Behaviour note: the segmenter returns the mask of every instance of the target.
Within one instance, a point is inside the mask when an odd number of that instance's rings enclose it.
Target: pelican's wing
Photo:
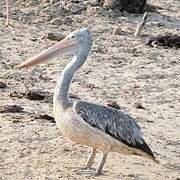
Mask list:
[[[124,112],[107,106],[103,106],[91,103],[84,101],[79,100],[74,103],[73,107],[74,111],[80,115],[83,119],[85,121],[91,125],[92,126],[99,129],[104,132],[108,134],[119,141],[133,148],[136,148],[141,150],[154,157],[152,152],[151,150],[145,142],[142,137],[142,135],[140,131],[140,127],[131,116],[130,116]]]

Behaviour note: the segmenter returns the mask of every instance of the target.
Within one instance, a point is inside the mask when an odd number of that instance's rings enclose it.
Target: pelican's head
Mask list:
[[[17,66],[17,68],[31,67],[32,66],[45,62],[50,59],[59,55],[66,54],[64,53],[71,54],[76,56],[80,55],[85,56],[87,56],[91,49],[92,43],[92,37],[90,31],[86,28],[82,28],[84,29],[74,31],[72,32],[62,40],[61,41],[45,50],[36,56],[28,60]]]

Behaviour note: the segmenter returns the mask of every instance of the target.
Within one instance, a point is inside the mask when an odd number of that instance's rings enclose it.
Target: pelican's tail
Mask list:
[[[158,164],[160,164],[158,160],[156,159],[154,155],[150,154],[148,154],[148,153],[141,150],[136,149],[136,150],[133,151],[134,156],[135,155],[145,157],[143,158],[154,160],[152,161]]]

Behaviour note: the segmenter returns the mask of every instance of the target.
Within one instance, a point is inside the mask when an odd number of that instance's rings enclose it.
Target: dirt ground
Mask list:
[[[5,180],[37,180],[74,179],[83,180],[89,179],[108,180],[164,180],[169,179],[180,180],[180,53],[179,49],[156,46],[152,47],[145,45],[149,37],[165,33],[180,34],[180,5],[179,0],[152,0],[148,2],[156,7],[156,12],[149,12],[147,25],[143,31],[141,38],[135,38],[134,34],[137,23],[141,21],[142,15],[134,15],[123,12],[122,13],[104,9],[94,4],[90,1],[62,1],[54,0],[52,4],[45,0],[24,0],[11,1],[11,21],[13,28],[5,26],[5,2],[1,0],[0,5],[0,83],[0,97],[0,179]],[[58,76],[69,61],[70,57],[57,58],[47,64],[26,70],[18,70],[13,68],[18,64],[57,42],[44,38],[48,32],[57,32],[65,34],[83,27],[87,27],[92,31],[94,42],[92,51],[87,61],[75,76],[71,88],[72,93],[83,99],[102,104],[106,104],[116,101],[120,107],[136,119],[142,128],[144,138],[151,148],[159,161],[159,165],[140,157],[130,156],[124,156],[111,152],[104,167],[102,176],[96,177],[80,168],[84,166],[91,148],[81,146],[69,141],[62,136],[55,123],[39,116],[46,114],[53,117],[52,108],[52,96]],[[43,100],[31,100],[26,96],[29,91],[45,92],[51,95]],[[4,107],[17,105],[14,113]],[[113,29],[120,27],[119,33],[113,35]],[[99,152],[93,167],[96,167],[100,157]],[[144,108],[137,105],[141,104]]]

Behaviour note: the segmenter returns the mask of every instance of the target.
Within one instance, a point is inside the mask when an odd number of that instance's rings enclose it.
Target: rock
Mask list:
[[[15,92],[11,92],[9,96],[12,97],[22,98],[25,94],[26,93],[19,92],[13,91]]]
[[[13,123],[17,123],[22,122],[18,119],[13,119],[12,121]]]
[[[48,96],[50,96],[50,93],[48,92],[32,91],[30,91],[26,94],[26,98],[27,98],[31,100],[43,100]]]
[[[106,8],[109,9],[116,10],[114,9],[121,11],[126,11],[132,13],[142,13],[146,4],[146,1],[148,0],[134,0],[130,1],[124,0],[98,0],[98,2]]]
[[[56,18],[52,19],[50,23],[53,25],[58,25],[58,26],[62,24],[62,18]]]
[[[46,96],[44,100],[43,101],[43,102],[53,104],[53,94],[48,95],[50,96]]]
[[[139,103],[135,103],[135,107],[138,109],[144,109],[146,108],[142,106],[142,104],[138,102]]]
[[[162,92],[163,90],[164,89],[156,85],[145,85],[144,87],[145,91],[150,92],[150,93],[153,92]]]
[[[147,120],[146,122],[151,123],[155,122],[152,120]]]
[[[50,32],[44,37],[51,40],[52,40],[60,41],[61,40],[65,38],[65,35],[61,33],[55,32]]]
[[[108,103],[107,106],[117,109],[121,109],[121,108],[116,101],[112,101]]]
[[[97,52],[96,53],[104,54],[105,53],[103,49],[100,47],[99,47],[93,51]]]
[[[82,72],[84,72],[84,74],[90,74],[92,71],[92,69],[86,69]]]
[[[1,11],[0,13],[0,17],[5,17],[5,16]]]
[[[0,106],[0,113],[19,113],[23,111],[23,108],[21,106],[15,105],[8,105],[4,106]]]
[[[71,150],[66,147],[64,147],[63,150],[63,152],[69,152]]]
[[[0,88],[6,88],[7,86],[4,82],[0,82]]]
[[[53,104],[53,93],[48,92],[36,91],[30,91],[26,94],[26,98],[27,98],[31,100],[43,100],[44,102]],[[79,97],[75,95],[70,93],[69,95],[70,99],[76,99],[74,100],[79,99],[80,99]]]
[[[44,115],[40,115],[36,118],[44,119],[50,121],[52,123],[56,123],[54,118],[53,117],[46,114],[42,114]]]
[[[33,42],[38,40],[38,39],[34,37],[32,38],[28,39],[32,41],[33,41]]]
[[[62,18],[63,17],[60,18],[56,18],[52,19],[50,23],[53,25],[58,25],[58,26],[63,24],[70,25],[71,25],[73,21],[70,17],[66,17]]]
[[[58,2],[58,0],[43,0],[43,3],[51,4],[51,5]]]
[[[85,10],[86,10],[86,7],[78,3],[70,3],[66,5],[66,8],[69,10],[70,14],[77,14],[75,15],[80,14]]]
[[[147,45],[151,46],[152,48],[154,45],[155,44],[159,46],[163,46],[170,47],[180,48],[180,36],[178,35],[163,35],[165,36],[160,35],[159,36],[150,38],[146,44]]]
[[[50,0],[43,0],[43,3],[50,3]]]
[[[137,79],[150,79],[151,77],[151,75],[149,74],[140,74],[135,77]]]
[[[94,1],[86,1],[82,2],[85,4],[83,5],[87,7],[90,6],[99,6],[99,2],[96,0],[92,0]]]
[[[117,9],[122,10],[121,0],[120,2],[120,0],[98,0],[101,5],[103,5],[103,7],[105,7],[107,9]]]
[[[91,89],[92,90],[96,88],[98,88],[95,84],[91,84],[89,82],[86,86],[86,87]]]
[[[119,27],[117,27],[113,29],[113,37],[114,35],[118,35],[122,34],[122,29]]]
[[[97,16],[97,14],[101,14],[103,10],[102,9],[101,7],[94,7],[88,6],[86,10],[86,11],[88,15],[92,15]]]

